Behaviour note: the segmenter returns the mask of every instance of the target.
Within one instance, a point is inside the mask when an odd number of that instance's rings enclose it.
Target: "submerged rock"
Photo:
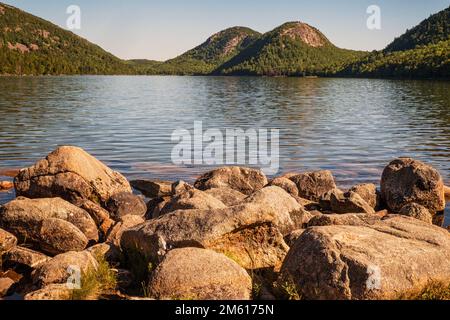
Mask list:
[[[406,158],[401,158],[393,161],[386,167],[383,173],[381,181],[381,194],[387,206],[392,212],[397,213],[406,205],[410,203],[416,203],[428,209],[433,214],[445,210],[444,186],[442,178],[438,171],[432,167],[414,159]]]
[[[112,170],[80,148],[68,146],[64,146],[57,149],[31,167],[20,171],[14,182],[17,195],[32,198],[60,197],[70,202],[74,202],[80,199],[86,199],[105,205],[112,195],[123,192],[132,193],[131,187],[127,180],[120,174]]]
[[[160,299],[164,299],[177,300],[181,299],[196,300],[249,300],[251,296],[252,286],[252,282],[250,277],[245,270],[233,261],[224,256],[213,251],[195,248],[185,248],[173,250],[167,254],[162,262],[154,272],[151,277],[148,287],[148,291],[151,296]]]
[[[288,279],[293,282],[300,294],[306,299],[397,299],[400,294],[424,285],[433,280],[442,280],[447,281],[450,277],[450,238],[448,232],[443,229],[409,217],[394,215],[377,222],[357,225],[332,225],[308,228],[291,248],[283,264],[282,271],[282,279]]]
[[[248,168],[234,167],[223,167],[204,174],[196,181],[194,186],[198,189],[205,190],[215,188],[222,188],[227,187],[235,190],[247,195],[249,195],[261,189],[268,184],[268,180],[262,171]]]

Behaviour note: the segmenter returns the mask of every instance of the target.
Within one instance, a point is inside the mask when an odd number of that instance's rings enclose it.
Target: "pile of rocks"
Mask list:
[[[131,281],[119,281],[118,291],[122,298],[144,285],[146,294],[155,299],[267,299],[280,297],[281,288],[288,286],[305,299],[368,299],[395,298],[401,293],[434,280],[450,281],[450,233],[442,228],[446,189],[438,172],[426,164],[410,159],[397,159],[386,167],[381,180],[381,191],[373,184],[358,185],[346,191],[338,189],[331,172],[289,173],[270,181],[260,170],[236,167],[219,168],[200,177],[195,183],[140,180],[129,182],[120,174],[115,172],[81,149],[73,147],[61,147],[31,167],[20,171],[14,182],[17,198],[0,207],[0,252],[2,259],[0,274],[0,297],[18,293],[28,299],[68,299],[72,289],[66,284],[71,274],[68,270],[75,266],[84,274],[99,267],[96,257],[103,256],[119,274],[126,274]],[[132,186],[145,196],[133,195]]]

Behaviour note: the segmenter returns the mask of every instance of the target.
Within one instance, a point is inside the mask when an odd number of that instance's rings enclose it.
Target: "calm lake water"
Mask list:
[[[280,128],[280,172],[328,169],[333,171],[341,188],[364,182],[378,183],[383,167],[395,157],[408,156],[422,160],[436,167],[450,185],[450,82],[343,79],[255,78],[247,77],[46,77],[26,78],[0,77],[0,170],[7,168],[21,168],[32,164],[60,145],[73,145],[80,146],[129,178],[191,179],[208,168],[200,167],[177,167],[171,163],[171,151],[175,144],[170,140],[174,129],[192,129],[195,121],[203,121],[204,129],[215,128],[223,130],[227,128]],[[0,194],[0,204],[11,198],[13,194]],[[4,181],[11,178],[0,176]]]

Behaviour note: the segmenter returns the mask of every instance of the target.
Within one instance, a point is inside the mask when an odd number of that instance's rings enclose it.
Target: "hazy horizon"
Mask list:
[[[436,0],[425,2],[418,0],[407,1],[401,0],[390,1],[384,0],[349,0],[344,3],[338,3],[328,0],[311,3],[305,1],[283,0],[273,3],[266,1],[243,1],[231,0],[224,3],[215,3],[205,0],[194,0],[188,3],[178,0],[174,0],[170,2],[137,0],[125,3],[117,0],[107,2],[82,0],[75,1],[71,0],[54,1],[50,0],[0,0],[0,1],[52,22],[61,27],[66,28],[66,21],[69,15],[65,12],[68,6],[77,5],[81,8],[82,16],[81,29],[74,32],[122,59],[146,59],[163,61],[173,58],[202,43],[213,34],[233,26],[244,26],[263,33],[271,30],[287,21],[300,21],[308,23],[322,31],[332,43],[341,48],[370,51],[382,49],[394,39],[433,14],[448,7],[449,0]],[[369,15],[365,10],[371,5],[378,5],[381,9],[382,30],[370,30],[365,26]]]

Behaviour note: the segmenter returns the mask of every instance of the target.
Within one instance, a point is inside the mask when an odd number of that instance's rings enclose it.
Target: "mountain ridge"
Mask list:
[[[383,77],[428,77],[449,78],[450,38],[449,33],[450,7],[438,12],[397,38],[384,49],[373,53],[338,48],[318,29],[304,22],[296,21],[285,23],[264,34],[246,27],[238,26],[225,29],[214,34],[201,44],[177,57],[164,61],[158,61],[142,59],[122,60],[85,39],[50,22],[9,5],[0,2],[0,74],[21,75],[97,74],[188,75],[246,75],[269,76],[308,76]]]

